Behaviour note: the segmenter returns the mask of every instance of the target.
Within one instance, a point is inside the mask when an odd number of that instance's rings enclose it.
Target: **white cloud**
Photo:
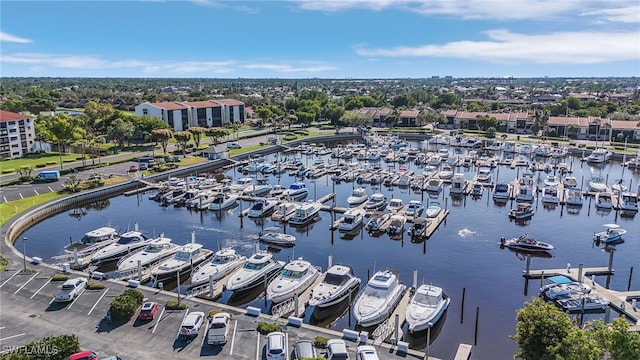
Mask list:
[[[23,38],[9,34],[4,32],[0,32],[0,42],[5,42],[20,43],[24,44],[31,43],[34,41],[29,39]]]
[[[596,18],[603,22],[637,23],[640,23],[640,4],[631,5],[615,8],[609,8],[586,11],[579,14],[582,16],[591,16]]]
[[[367,48],[363,46],[355,46],[356,52],[360,55],[366,57],[433,57],[481,60],[496,63],[526,63],[549,64],[591,64],[618,61],[640,60],[640,52],[637,44],[640,44],[640,31],[630,32],[564,32],[536,35],[520,34],[501,29],[487,31],[488,41],[472,41],[468,40],[456,41],[438,45],[404,46],[398,46],[390,48]]]
[[[305,66],[294,66],[286,64],[278,64],[258,63],[253,64],[248,64],[243,66],[244,68],[251,69],[271,70],[272,71],[285,73],[302,72],[321,72],[335,70],[338,68],[332,66],[317,64],[312,64]]]

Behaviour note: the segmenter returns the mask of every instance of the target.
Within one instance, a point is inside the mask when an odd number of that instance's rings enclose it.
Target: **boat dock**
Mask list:
[[[226,289],[226,285],[229,279],[232,277],[233,273],[228,274],[228,275],[217,281],[213,281],[213,291],[211,288],[211,283],[208,282],[204,284],[196,286],[192,288],[187,291],[187,297],[197,297],[213,301],[217,300],[224,292]]]
[[[311,285],[300,294],[284,301],[280,303],[274,305],[271,310],[271,314],[278,318],[287,316],[291,314],[296,317],[302,317],[305,313],[308,302],[311,296],[312,291],[315,287],[317,285],[324,281],[325,275],[323,272]]]
[[[426,238],[430,238],[435,231],[445,219],[448,214],[449,214],[449,210],[447,209],[442,209],[439,214],[435,217],[433,218],[428,218],[431,220],[427,227],[425,235]]]
[[[402,331],[402,326],[405,321],[405,314],[412,295],[416,288],[408,288],[404,293],[398,304],[391,315],[373,331],[372,336],[374,345],[380,344],[384,342],[393,334],[396,328],[396,316],[398,319],[398,324],[397,322],[398,332],[397,339],[402,339],[403,334]]]

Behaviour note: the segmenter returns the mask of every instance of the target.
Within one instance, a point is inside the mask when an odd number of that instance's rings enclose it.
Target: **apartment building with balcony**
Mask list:
[[[34,125],[35,117],[7,111],[0,110],[0,159],[15,158],[19,158],[33,152],[35,141],[35,132]]]

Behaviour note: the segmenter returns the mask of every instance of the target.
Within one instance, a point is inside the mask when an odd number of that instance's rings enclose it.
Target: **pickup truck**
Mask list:
[[[73,301],[86,287],[88,282],[87,278],[83,277],[79,277],[77,278],[69,279],[64,282],[60,290],[56,293],[55,298],[55,302],[66,302]]]
[[[210,345],[221,345],[226,344],[229,335],[229,331],[231,316],[228,312],[221,312],[216,314],[215,314],[211,320],[207,336],[207,343]]]

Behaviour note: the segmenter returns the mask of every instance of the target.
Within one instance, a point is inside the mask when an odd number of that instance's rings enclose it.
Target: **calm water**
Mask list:
[[[281,261],[301,256],[326,269],[329,254],[333,254],[333,262],[347,264],[366,282],[368,274],[382,268],[397,269],[403,282],[411,285],[413,269],[418,269],[418,281],[443,287],[452,300],[445,320],[438,326],[429,354],[442,358],[452,358],[460,342],[473,344],[476,309],[479,309],[478,343],[471,358],[511,359],[516,350],[515,344],[508,336],[515,333],[515,311],[532,296],[536,296],[540,281],[530,281],[528,295],[524,294],[525,283],[522,277],[525,261],[514,252],[500,249],[497,243],[501,236],[514,237],[525,232],[556,247],[551,258],[531,258],[532,269],[565,267],[570,262],[574,268],[581,262],[586,267],[607,265],[609,254],[592,246],[593,232],[600,231],[604,223],[616,223],[627,229],[626,242],[618,246],[614,260],[615,275],[610,278],[611,289],[626,290],[630,267],[637,267],[630,288],[640,290],[640,276],[637,272],[640,261],[640,224],[637,218],[620,218],[615,211],[605,213],[597,211],[588,198],[578,213],[568,213],[564,207],[544,208],[539,201],[535,203],[536,213],[527,224],[517,224],[507,218],[509,209],[516,206],[511,201],[501,206],[494,204],[487,189],[479,199],[451,199],[447,187],[436,199],[450,209],[450,214],[430,239],[422,243],[412,243],[406,237],[402,240],[392,240],[386,235],[372,237],[363,230],[349,236],[330,230],[331,215],[322,211],[320,220],[305,228],[286,227],[286,231],[298,238],[295,248],[279,250],[276,255]],[[99,207],[60,214],[26,231],[28,255],[46,258],[60,254],[71,237],[78,239],[87,231],[109,224],[124,231],[138,222],[140,228],[156,234],[164,233],[180,245],[191,240],[191,232],[195,231],[197,241],[212,249],[222,246],[230,246],[249,256],[255,247],[255,235],[264,227],[277,225],[268,220],[263,223],[246,218],[241,221],[238,214],[249,207],[249,202],[225,212],[193,212],[183,208],[161,207],[145,195],[113,198]],[[610,185],[614,179],[622,179],[635,190],[640,182],[640,174],[631,172],[615,162],[596,168],[569,156],[562,161],[573,165],[574,176],[585,184],[595,174],[608,175]],[[315,180],[306,180],[310,193],[309,199],[322,196],[333,191],[332,181],[326,176]],[[388,198],[423,199],[426,204],[430,196],[415,193],[411,190],[392,189],[378,186],[374,189],[386,194]],[[338,206],[345,206],[354,184],[342,183],[335,186]],[[500,166],[493,171],[494,179],[512,181],[521,170]],[[321,324],[338,329],[350,327],[347,315]],[[284,173],[280,178],[271,175],[271,183],[291,184],[295,179]],[[409,340],[418,348],[424,348],[426,333]],[[461,300],[465,287],[464,322],[461,322]],[[244,301],[261,307],[263,300],[259,297]],[[461,169],[470,180],[477,169]],[[311,164],[316,156],[296,155]],[[371,185],[365,184],[368,194],[375,192]],[[421,174],[422,169],[411,164],[410,168]],[[540,184],[546,174],[538,173]],[[230,169],[229,175],[241,175]]]

